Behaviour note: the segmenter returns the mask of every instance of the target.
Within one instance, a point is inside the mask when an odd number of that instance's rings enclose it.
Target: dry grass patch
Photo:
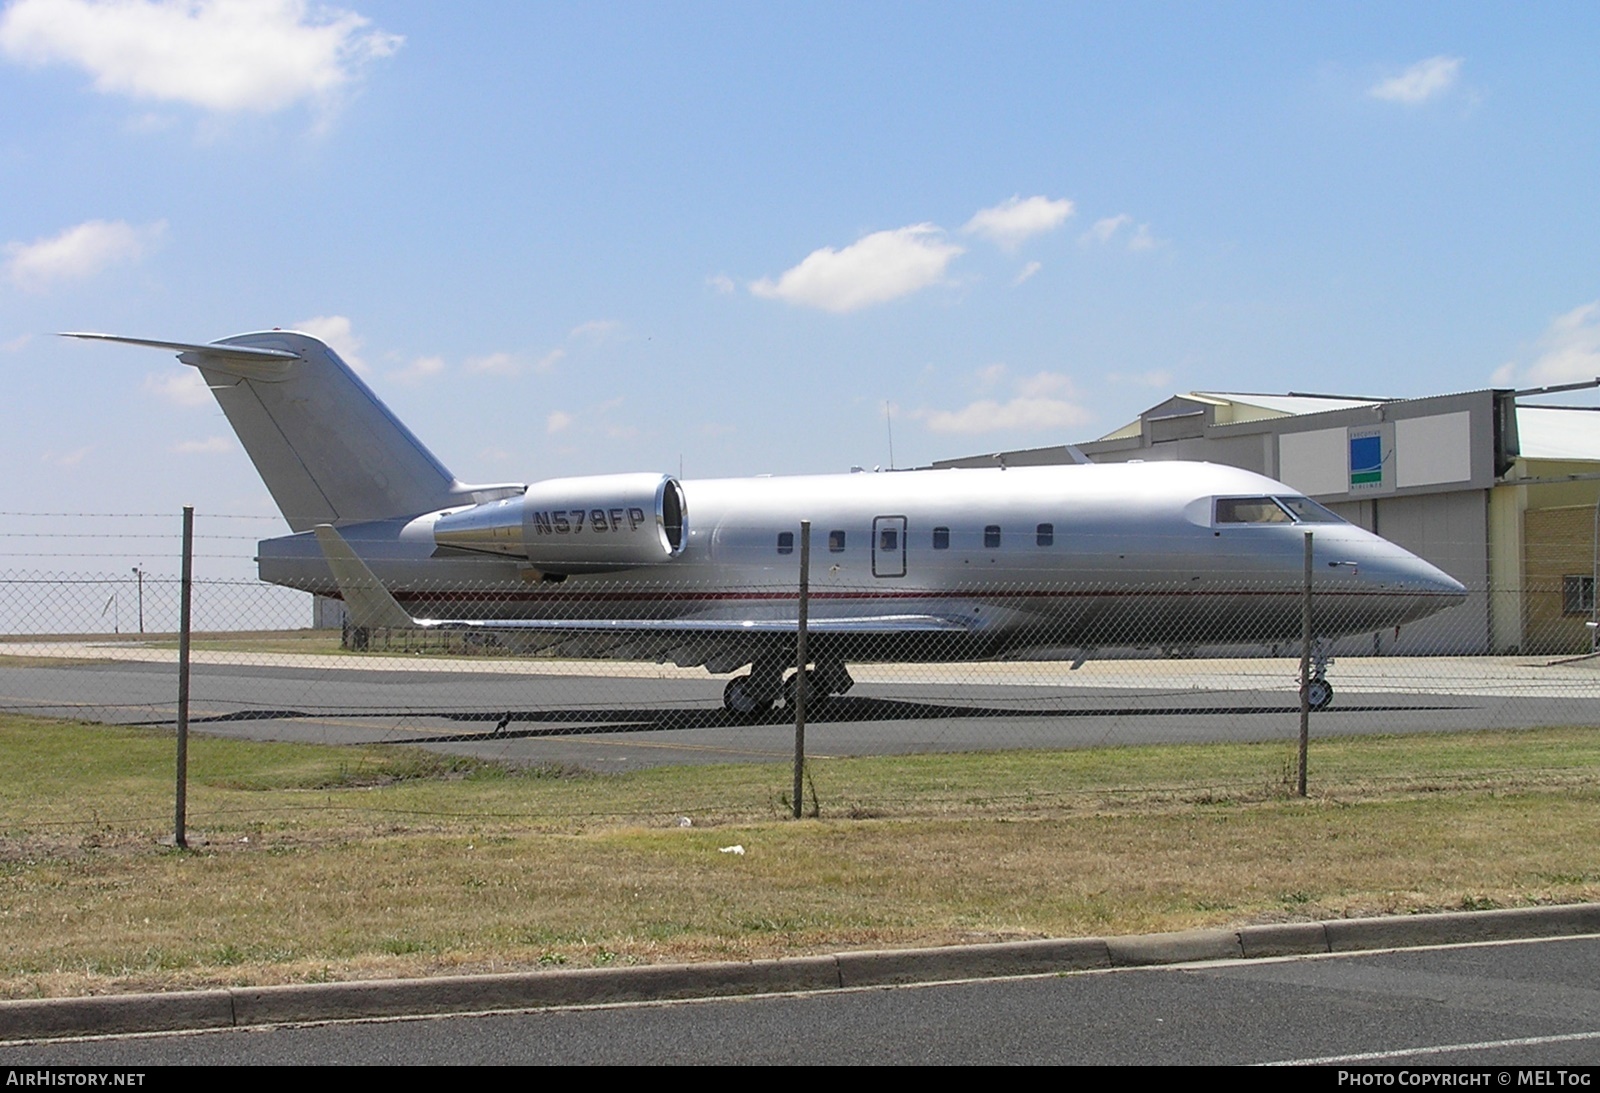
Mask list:
[[[813,769],[821,820],[784,820],[787,768],[755,765],[662,769],[619,775],[516,770],[409,749],[339,748],[195,739],[189,814],[210,842],[189,854],[154,845],[170,823],[171,737],[156,732],[0,719],[0,994],[11,996],[635,962],[778,956],[849,948],[1185,928],[1193,926],[1600,898],[1600,748],[1591,729],[1319,741],[1309,802],[1288,797],[1283,782],[1288,745],[1219,745],[826,761]]]

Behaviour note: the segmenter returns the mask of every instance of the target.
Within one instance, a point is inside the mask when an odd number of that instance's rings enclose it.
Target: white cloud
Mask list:
[[[1075,404],[1055,399],[1015,398],[1005,403],[989,400],[979,400],[957,411],[918,411],[916,415],[934,432],[971,434],[1000,431],[1023,432],[1051,430],[1080,425],[1091,419],[1089,413]]]
[[[1132,223],[1132,218],[1127,214],[1119,214],[1111,217],[1099,218],[1080,238],[1080,242],[1103,244],[1109,242],[1116,233],[1123,227]]]
[[[748,286],[754,295],[843,314],[899,298],[940,282],[950,261],[963,252],[963,248],[945,241],[944,233],[934,225],[925,223],[870,234],[839,251],[827,246],[817,250],[774,281],[764,278]]]
[[[1513,361],[1495,372],[1493,381],[1497,383],[1514,383],[1519,373],[1525,381],[1542,385],[1589,380],[1600,377],[1600,299],[1572,309],[1552,320],[1537,342],[1538,355],[1526,369],[1520,369]]]
[[[186,408],[212,404],[212,395],[198,369],[185,368],[147,374],[143,382],[143,389],[170,403]]]
[[[554,434],[564,431],[570,427],[575,420],[574,415],[560,410],[554,410],[547,417],[547,433]]]
[[[706,283],[720,294],[731,294],[737,289],[733,280],[725,274],[720,273],[707,277]]]
[[[88,277],[113,264],[138,260],[154,246],[167,229],[166,221],[159,221],[142,226],[131,225],[124,221],[91,220],[67,229],[58,235],[28,243],[12,242],[5,245],[7,273],[13,282],[26,289],[41,289],[54,282]]]
[[[1001,431],[1026,432],[1057,430],[1081,425],[1091,420],[1092,414],[1072,400],[1077,394],[1074,383],[1065,374],[1041,372],[1015,380],[1012,384],[1016,397],[1004,402],[991,398],[977,400],[960,409],[951,411],[922,409],[911,414],[933,432],[971,434]],[[976,373],[981,384],[991,386],[1004,378],[1006,371],[1004,364],[991,364]]]
[[[1137,223],[1126,213],[1100,219],[1079,237],[1079,242],[1086,245],[1108,245],[1121,234],[1123,229],[1130,227],[1134,230],[1128,235],[1127,250],[1135,252],[1148,251],[1160,246],[1162,242],[1153,235],[1147,223]]]
[[[1074,203],[1066,198],[1053,200],[1040,195],[1024,199],[1016,195],[995,206],[980,210],[962,229],[964,233],[980,235],[1008,251],[1014,251],[1031,236],[1058,229],[1074,212]]]
[[[371,374],[371,370],[359,353],[364,341],[354,335],[351,322],[346,316],[335,315],[331,316],[320,316],[302,320],[294,324],[294,329],[320,339],[328,345],[355,371],[363,376]]]
[[[1419,104],[1447,92],[1456,82],[1463,59],[1439,55],[1415,63],[1399,75],[1376,83],[1367,91],[1370,97],[1411,105]]]
[[[513,376],[521,373],[523,367],[522,362],[510,353],[500,351],[477,357],[469,358],[464,362],[465,369],[470,373]]]
[[[568,335],[568,341],[587,341],[593,343],[603,342],[618,332],[621,328],[621,323],[614,320],[593,320],[578,325],[571,330]]]
[[[1014,278],[1012,283],[1013,287],[1020,285],[1038,273],[1042,268],[1042,264],[1037,261],[1029,261]]]
[[[1075,395],[1075,388],[1069,377],[1061,374],[1042,371],[1031,376],[1020,379],[1015,385],[1017,393],[1025,397],[1042,397],[1054,395]]]
[[[301,101],[330,102],[353,81],[364,64],[395,53],[404,39],[372,28],[363,16],[334,8],[309,9],[304,0],[17,0],[0,17],[0,50],[13,60],[34,65],[68,63],[89,72],[97,91],[140,99],[191,104],[213,112],[274,112]]]
[[[212,436],[203,440],[181,442],[173,447],[172,451],[178,454],[217,454],[231,451],[234,447],[234,441],[227,437],[221,436]]]
[[[1003,380],[1009,372],[1005,363],[997,362],[981,367],[976,373],[976,377],[980,386],[986,388],[994,386]]]
[[[391,374],[391,378],[402,383],[414,385],[443,372],[446,367],[444,359],[438,356],[429,356],[415,358],[408,366]]]

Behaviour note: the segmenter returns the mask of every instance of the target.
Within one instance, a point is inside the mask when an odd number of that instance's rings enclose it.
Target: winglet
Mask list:
[[[338,532],[330,524],[318,524],[313,529],[355,626],[366,628],[417,628],[420,623],[407,613]]]

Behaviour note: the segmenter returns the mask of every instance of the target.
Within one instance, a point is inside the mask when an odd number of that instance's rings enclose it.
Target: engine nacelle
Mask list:
[[[532,484],[522,496],[481,504],[437,518],[432,535],[438,545],[522,559],[533,569],[549,574],[602,573],[670,562],[681,554],[688,540],[685,498],[677,480],[667,475],[644,473],[554,479]]]

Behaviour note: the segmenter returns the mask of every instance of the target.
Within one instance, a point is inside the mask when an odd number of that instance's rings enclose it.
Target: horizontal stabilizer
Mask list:
[[[89,332],[65,332],[60,336],[128,344],[177,351],[184,363],[246,378],[270,381],[286,378],[292,364],[303,359],[297,354],[286,350],[257,347],[215,344],[201,344],[136,338]]]
[[[167,350],[200,372],[293,531],[306,531],[321,523],[340,525],[416,515],[516,494],[523,486],[479,487],[460,483],[372,392],[331,347],[317,337],[293,331],[273,330],[243,334],[207,344],[83,332],[63,336]]]

